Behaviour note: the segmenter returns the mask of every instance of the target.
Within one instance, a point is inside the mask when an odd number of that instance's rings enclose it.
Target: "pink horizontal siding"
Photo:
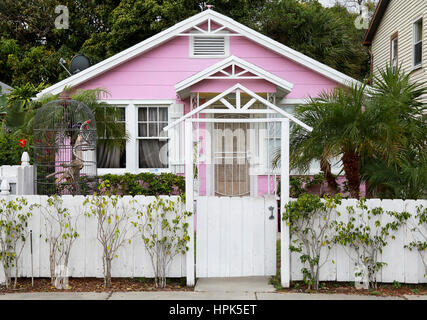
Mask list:
[[[236,80],[211,79],[207,79],[200,82],[192,86],[191,92],[221,92],[226,90],[233,86],[236,82]],[[276,86],[264,80],[247,79],[245,80],[240,80],[239,83],[254,92],[276,92]]]
[[[176,99],[175,84],[223,59],[189,58],[189,37],[178,37],[137,57],[82,84],[78,88],[89,89],[103,87],[111,93],[110,99]],[[336,86],[335,82],[305,67],[275,53],[243,37],[230,37],[230,54],[248,61],[294,84],[294,88],[287,98],[305,98],[309,96],[316,96],[321,90],[328,90]],[[199,90],[203,92],[216,92],[210,90],[223,90],[228,88],[229,82],[218,81],[214,85],[211,80],[207,80],[193,86],[192,91]],[[264,81],[246,81],[247,85],[251,90],[269,92],[275,90],[273,85]]]

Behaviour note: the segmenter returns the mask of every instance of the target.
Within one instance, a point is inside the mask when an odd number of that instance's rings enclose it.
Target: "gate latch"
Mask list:
[[[271,220],[275,219],[274,218],[274,213],[273,215],[274,208],[275,207],[271,206],[267,208],[270,210],[271,214],[269,218]]]

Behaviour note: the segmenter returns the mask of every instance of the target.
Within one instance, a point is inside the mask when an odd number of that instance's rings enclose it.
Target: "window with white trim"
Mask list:
[[[398,57],[398,39],[397,35],[391,39],[391,66],[394,73],[397,69]]]
[[[169,168],[168,153],[168,140],[167,133],[162,129],[168,125],[168,106],[138,106],[138,134],[137,138],[138,142],[138,168]]]
[[[126,168],[126,141],[125,137],[117,139],[118,138],[106,138],[112,135],[107,132],[111,127],[112,124],[121,127],[122,131],[126,133],[126,128],[125,105],[121,105],[119,106],[105,106],[104,111],[103,122],[96,123],[98,127],[104,128],[104,134],[98,137],[97,150],[97,168]]]
[[[422,63],[422,49],[423,29],[423,19],[421,18],[414,23],[414,37],[413,52],[414,50],[413,57],[413,64],[414,68],[420,67]]]
[[[190,41],[190,57],[210,58],[213,57],[225,57],[229,55],[229,37],[225,36],[212,36],[194,35],[196,36],[191,36]]]

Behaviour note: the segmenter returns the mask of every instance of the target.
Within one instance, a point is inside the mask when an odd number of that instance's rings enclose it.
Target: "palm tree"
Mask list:
[[[329,92],[322,92],[318,98],[311,99],[308,104],[297,106],[296,115],[301,121],[314,128],[311,133],[298,126],[292,125],[290,146],[292,146],[290,160],[291,167],[297,169],[301,172],[306,172],[313,160],[319,161],[329,186],[336,190],[337,186],[335,179],[330,170],[331,162],[336,158],[341,159],[351,195],[357,198],[359,197],[360,182],[359,167],[360,152],[365,143],[364,138],[366,134],[363,108],[366,104],[367,98],[365,94],[366,85],[353,85],[348,88],[338,87]]]
[[[352,197],[358,198],[361,180],[361,173],[364,169],[364,165],[373,161],[381,162],[388,167],[407,165],[417,159],[422,163],[421,151],[425,149],[426,126],[422,115],[425,108],[422,98],[427,92],[423,84],[411,83],[408,75],[403,73],[399,67],[395,72],[389,66],[374,78],[373,88],[368,90],[366,84],[356,84],[345,88],[341,87],[336,88],[329,92],[322,92],[318,98],[311,99],[308,104],[297,106],[295,115],[301,120],[313,128],[311,134],[299,126],[293,125],[291,133],[291,154],[290,161],[291,167],[306,173],[311,162],[315,160],[319,161],[330,186],[334,184],[333,177],[330,172],[330,164],[333,158],[337,158],[341,160],[350,191]],[[378,179],[369,179],[369,171],[365,170],[365,178],[371,183],[379,184]],[[401,175],[409,172],[402,167],[394,172]],[[408,156],[412,152],[416,152],[418,156]],[[277,164],[278,157],[274,160]]]
[[[382,159],[369,159],[362,167],[362,177],[368,182],[368,191],[373,197],[387,198],[410,199],[427,199],[427,151],[425,148],[418,153],[413,150],[406,151],[400,164],[388,165],[386,161]]]
[[[370,193],[375,196],[410,199],[425,198],[427,194],[427,154],[426,143],[427,129],[425,121],[426,104],[423,99],[427,94],[425,83],[410,82],[410,74],[404,74],[400,67],[395,73],[390,67],[380,71],[379,76],[374,78],[375,91],[372,98],[371,115],[378,127],[378,137],[377,142],[374,146],[376,152],[372,152],[370,156],[366,156],[361,165],[361,175],[368,183]]]

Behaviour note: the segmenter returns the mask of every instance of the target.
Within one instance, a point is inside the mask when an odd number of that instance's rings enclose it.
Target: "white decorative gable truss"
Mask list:
[[[289,93],[293,89],[293,84],[255,65],[235,56],[230,56],[230,57],[218,62],[207,68],[176,84],[175,87],[177,94],[183,99],[189,96],[191,86],[203,80],[208,79],[237,80],[260,79],[265,80],[276,85],[278,96],[283,96]]]
[[[208,9],[185,20],[123,51],[53,85],[39,93],[38,98],[46,94],[58,94],[63,91],[65,87],[74,87],[83,83],[142,54],[143,53],[160,45],[177,36],[193,36],[195,31],[204,36],[217,36],[220,34],[227,37],[234,36],[243,36],[269,49],[326,77],[336,82],[347,86],[352,84],[360,82],[336,70],[309,57],[286,46],[262,34],[243,25],[226,16],[212,10]],[[207,29],[201,28],[200,26],[207,23]],[[211,27],[214,24],[219,27],[215,29]]]
[[[196,34],[204,36],[211,36],[215,37],[221,35],[221,36],[225,35],[230,36],[243,36],[242,34],[233,32],[230,33],[229,30],[226,25],[222,24],[223,25],[218,25],[217,21],[216,21],[210,17],[208,17],[206,21],[203,22],[203,24],[206,23],[206,29],[201,28],[197,25],[195,25],[190,29],[177,35],[182,36],[193,36]],[[217,28],[213,27],[215,26],[219,26]],[[228,31],[225,33],[223,32]]]
[[[184,115],[183,116],[167,126],[163,129],[166,131],[174,127],[180,123],[206,110],[210,106],[219,101],[225,105],[226,109],[211,109],[212,113],[233,114],[233,113],[246,114],[253,113],[250,108],[257,101],[263,104],[266,108],[271,110],[275,113],[279,114],[301,126],[310,132],[314,129],[293,116],[244,86],[238,83],[231,87]],[[231,93],[236,93],[236,102],[234,106],[224,98]],[[246,104],[242,105],[241,102],[241,93],[245,93],[252,98]],[[252,120],[255,122],[272,121],[272,118],[261,119],[257,118]],[[232,122],[238,122],[244,120],[228,119]],[[255,110],[256,113],[260,113],[264,110]],[[209,119],[204,119],[203,122],[209,122]],[[219,120],[213,119],[214,122]]]

